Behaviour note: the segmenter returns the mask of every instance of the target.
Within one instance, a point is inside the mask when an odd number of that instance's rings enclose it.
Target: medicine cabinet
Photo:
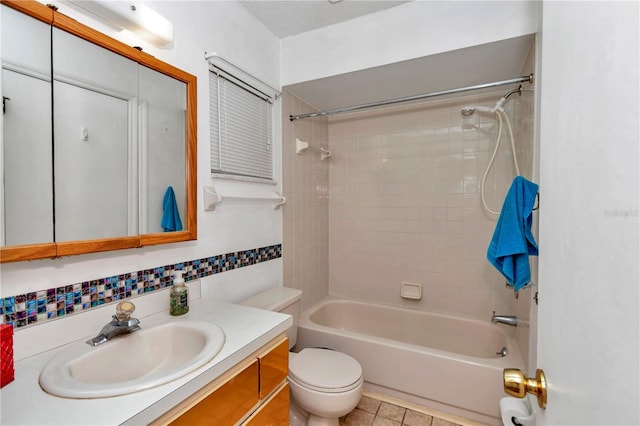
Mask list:
[[[37,1],[2,1],[1,41],[3,115],[1,225],[0,262],[30,260],[178,242],[196,239],[196,77],[94,30]],[[182,227],[172,215],[173,225],[166,227],[167,209],[178,214]]]

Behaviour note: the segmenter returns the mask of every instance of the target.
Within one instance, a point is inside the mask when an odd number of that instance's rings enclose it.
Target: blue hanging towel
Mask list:
[[[161,226],[164,232],[181,231],[182,229],[182,225],[177,204],[172,186],[168,186],[164,195],[163,202],[163,213],[161,221]]]
[[[514,180],[507,194],[491,241],[487,251],[487,257],[489,261],[506,279],[508,284],[512,286],[517,291],[530,282],[531,276],[529,264],[529,255],[538,255],[538,247],[531,231],[532,223],[532,213],[538,189],[538,185],[518,175]]]

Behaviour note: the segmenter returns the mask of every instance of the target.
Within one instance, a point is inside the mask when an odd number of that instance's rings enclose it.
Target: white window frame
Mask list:
[[[219,178],[275,184],[274,171],[275,164],[273,147],[275,126],[273,104],[280,96],[280,92],[215,54],[207,57],[209,61],[210,127],[210,169],[212,178]]]

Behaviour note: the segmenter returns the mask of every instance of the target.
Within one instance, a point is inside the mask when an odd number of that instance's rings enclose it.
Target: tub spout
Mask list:
[[[517,326],[517,317],[515,316],[503,315],[496,315],[494,310],[491,321],[494,324],[500,323],[505,324],[511,326]]]

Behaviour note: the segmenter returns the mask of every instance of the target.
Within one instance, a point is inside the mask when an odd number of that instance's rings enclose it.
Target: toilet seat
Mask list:
[[[357,388],[362,382],[362,369],[359,363],[353,358],[343,353],[327,349],[311,348],[305,348],[290,359],[289,370],[289,378],[301,386],[318,392],[333,393],[345,392]]]

